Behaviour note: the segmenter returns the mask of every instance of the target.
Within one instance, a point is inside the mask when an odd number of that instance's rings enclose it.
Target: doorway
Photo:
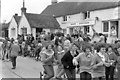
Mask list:
[[[43,28],[36,28],[36,33],[41,33],[43,30]]]
[[[118,21],[111,21],[111,27],[114,26],[116,30],[117,34],[117,38],[119,34],[119,32],[118,34],[119,30]]]

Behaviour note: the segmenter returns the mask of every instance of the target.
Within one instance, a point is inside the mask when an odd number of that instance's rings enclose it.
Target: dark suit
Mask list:
[[[75,80],[75,73],[76,75],[75,70],[76,66],[74,66],[72,61],[74,57],[75,56],[78,54],[74,55],[73,57],[70,52],[70,51],[66,52],[65,54],[61,60],[62,63],[64,67],[65,72],[67,76],[68,80]],[[76,53],[77,53],[77,52],[76,51]]]

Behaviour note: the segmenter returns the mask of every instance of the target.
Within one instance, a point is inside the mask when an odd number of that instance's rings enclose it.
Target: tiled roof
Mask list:
[[[21,16],[12,16],[16,19],[15,20],[17,23],[18,24],[20,20]]]
[[[41,14],[48,15],[53,15],[57,17],[67,15],[76,14],[82,12],[91,11],[95,10],[104,9],[115,7],[118,5],[118,2],[59,2],[61,3],[57,3],[53,5],[49,5]]]
[[[25,13],[25,15],[31,27],[40,28],[38,27],[43,28],[52,28],[56,29],[60,28],[60,26],[56,19],[52,16],[43,15],[39,14],[27,13]]]

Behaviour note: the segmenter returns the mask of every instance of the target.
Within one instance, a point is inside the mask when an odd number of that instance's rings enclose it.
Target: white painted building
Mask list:
[[[93,28],[97,31],[95,32],[106,34],[109,36],[110,32],[110,30],[111,26],[115,26],[116,28],[117,33],[117,37],[119,37],[120,39],[120,26],[118,25],[120,25],[119,21],[120,23],[118,16],[120,14],[118,8],[119,10],[118,5],[119,7],[118,2],[59,2],[61,3],[57,3],[53,5],[49,5],[41,14],[49,15],[53,15],[55,16],[57,20],[60,25],[60,27],[64,30],[62,31],[66,34],[70,34],[74,33],[75,30],[80,30],[84,33],[86,33],[92,35],[93,33],[92,27]]]
[[[48,32],[57,32],[60,28],[60,27],[57,21],[53,16],[49,16],[37,14],[29,13],[24,13],[21,18],[20,23],[19,21],[18,34],[20,35],[24,34],[22,35],[32,34],[33,34],[33,35],[36,39],[36,33],[44,31],[47,33]]]
[[[12,18],[9,24],[8,31],[8,36],[11,40],[11,38],[17,39],[18,35],[18,27],[20,19],[20,15],[19,17],[16,13]]]
[[[95,30],[99,33],[108,34],[106,35],[110,36],[111,27],[114,26],[117,32],[117,37],[119,37],[120,39],[120,26],[118,25],[120,25],[118,16],[120,13],[117,12],[119,12],[118,7],[112,7],[114,8],[104,9],[92,11],[90,11],[90,18],[93,19],[96,17],[98,17],[98,20],[96,21],[96,25],[94,26]]]
[[[54,32],[52,33],[57,32],[58,32],[59,29],[61,29],[59,24],[56,19],[52,16],[37,14],[30,13],[26,13],[27,8],[25,8],[25,3],[23,0],[23,7],[21,9],[21,16],[19,16],[16,14],[13,16],[10,22],[9,28],[8,30],[9,34],[8,32],[9,36],[7,36],[11,39],[12,38],[17,39],[19,33],[20,36],[21,34],[22,36],[22,34],[26,36],[28,34],[32,34],[36,40],[36,34],[41,32],[44,31],[47,33],[50,32]]]

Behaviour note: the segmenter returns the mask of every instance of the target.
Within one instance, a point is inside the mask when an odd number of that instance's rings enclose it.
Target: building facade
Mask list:
[[[22,35],[32,34],[36,39],[36,34],[41,32],[44,31],[47,33],[49,32],[53,32],[53,33],[58,31],[60,28],[60,27],[56,19],[51,16],[42,15],[38,14],[28,13],[24,13],[26,14],[23,14],[19,23],[18,32],[19,36],[20,35],[24,34]]]
[[[15,14],[12,18],[9,24],[8,31],[8,36],[11,40],[11,38],[17,39],[18,35],[18,27],[20,19],[20,16],[17,15],[19,14]]]
[[[116,30],[117,34],[117,37],[120,38],[120,28],[119,24],[120,26],[119,19],[120,19],[119,16],[120,12],[119,11],[120,8],[118,2],[61,2],[53,5],[49,5],[41,14],[52,15],[56,16],[56,18],[58,22],[60,25],[60,26],[65,34],[71,34],[76,32],[76,31],[80,32],[78,31],[85,33],[92,35],[93,35],[93,28],[94,28],[96,32],[105,34],[109,37],[110,35],[111,27],[114,26]],[[61,5],[62,7],[62,8],[60,7]]]

